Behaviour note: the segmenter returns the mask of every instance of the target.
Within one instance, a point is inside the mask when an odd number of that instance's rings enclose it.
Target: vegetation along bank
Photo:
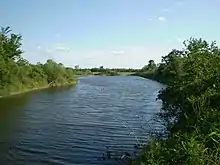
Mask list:
[[[136,75],[155,80],[166,84],[167,85],[166,89],[161,90],[158,96],[159,99],[162,100],[163,106],[157,117],[163,122],[168,133],[167,138],[153,137],[148,146],[143,148],[141,155],[131,161],[131,164],[146,164],[159,165],[176,164],[199,165],[215,165],[220,164],[220,82],[220,50],[215,42],[209,43],[202,39],[197,39],[191,38],[184,42],[184,49],[180,50],[174,49],[167,55],[162,57],[162,61],[158,66],[151,60],[148,65],[147,65],[135,74]]]
[[[211,165],[220,164],[220,80],[220,51],[215,42],[209,43],[204,40],[191,38],[183,44],[186,46],[181,50],[174,49],[167,55],[162,58],[162,62],[157,66],[152,59],[149,64],[140,70],[136,70],[136,75],[152,79],[163,83],[168,86],[160,92],[158,98],[162,100],[163,106],[157,117],[165,124],[167,132],[170,132],[165,139],[157,138],[153,138],[146,148],[144,147],[141,154],[135,159],[131,160],[131,164],[150,164],[154,165],[169,164],[195,164],[204,165],[209,164]],[[84,74],[84,70],[78,73],[76,69],[66,67],[62,64],[49,59],[46,63],[31,64],[26,59],[22,58],[21,41],[21,36],[11,32],[10,28],[1,28],[0,37],[0,96],[10,95],[35,89],[74,83],[76,82],[76,76],[80,74]],[[111,75],[119,75],[111,71],[106,71]]]
[[[72,84],[76,83],[76,74],[74,68],[66,67],[62,64],[49,59],[46,63],[42,64],[43,63],[38,63],[35,65],[30,63],[25,59],[22,56],[23,51],[21,49],[21,36],[17,34],[12,33],[10,28],[9,27],[5,28],[1,28],[0,37],[0,96],[4,96],[16,94],[32,90],[67,84]]]
[[[69,84],[75,84],[79,76],[97,75],[106,76],[112,76],[125,75],[136,72],[138,69],[130,69],[120,68],[110,69],[100,66],[100,68],[82,69],[77,65],[73,68],[69,67],[65,67],[62,63],[57,63],[49,58],[43,65],[42,63],[32,64],[27,60],[22,57],[21,41],[22,39],[21,35],[12,33],[11,29],[8,27],[4,28],[1,28],[0,35],[0,97],[12,95],[39,89]]]

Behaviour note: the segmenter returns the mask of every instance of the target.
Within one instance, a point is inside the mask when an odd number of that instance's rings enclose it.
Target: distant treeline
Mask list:
[[[97,68],[80,69],[78,65],[74,67],[76,68],[66,67],[61,63],[57,63],[49,58],[44,64],[38,62],[36,65],[32,64],[27,60],[22,57],[21,43],[22,37],[18,34],[14,34],[9,27],[3,28],[2,26],[0,33],[0,96],[8,95],[27,91],[32,89],[36,89],[45,87],[54,86],[65,84],[74,83],[76,82],[76,76],[95,75],[109,75],[111,76],[120,75],[119,72],[135,72],[138,70],[132,69],[121,68],[117,69],[108,69],[101,66]]]
[[[83,69],[78,66],[76,67],[75,65],[75,68],[78,74],[85,75],[92,75],[107,76],[111,76],[126,75],[130,75],[135,73],[139,71],[141,69],[125,68],[104,68],[104,66],[101,66],[97,68],[98,67],[94,68],[85,68]]]
[[[126,68],[105,68],[102,66],[99,67],[97,68],[98,67],[94,68],[87,68],[81,69],[83,68],[77,68],[78,71],[92,72],[92,73],[96,72],[94,73],[99,72],[106,72],[110,71],[115,72],[121,73],[119,72],[123,73],[121,72],[131,73],[135,73],[139,71],[141,69]]]
[[[133,160],[131,164],[140,164],[159,165],[176,164],[199,165],[220,165],[220,50],[215,42],[209,43],[202,39],[197,39],[191,38],[184,42],[184,49],[180,50],[174,49],[169,53],[163,57],[161,63],[156,65],[152,59],[148,64],[135,74],[144,77],[159,81],[167,85],[166,89],[161,90],[158,96],[158,98],[162,101],[163,105],[161,110],[157,117],[166,127],[166,131],[169,133],[166,139],[155,137],[154,136],[147,146],[143,148],[143,151],[139,157]]]

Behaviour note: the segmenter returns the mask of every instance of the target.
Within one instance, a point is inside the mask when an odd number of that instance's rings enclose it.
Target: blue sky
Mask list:
[[[219,23],[220,19],[220,0],[18,0],[0,0],[0,26],[10,26],[14,32],[19,33],[23,36],[23,44],[24,56],[34,64],[38,61],[43,62],[48,58],[53,59],[66,65],[71,66],[78,64],[82,67],[97,67],[101,65],[105,67],[132,67],[139,68],[148,63],[150,59],[160,62],[161,56],[165,55],[173,48],[180,48],[182,45],[182,41],[191,37],[201,37],[210,41],[215,40],[220,43]]]

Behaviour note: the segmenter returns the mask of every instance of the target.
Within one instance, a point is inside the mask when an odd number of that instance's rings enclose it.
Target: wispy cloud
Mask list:
[[[184,4],[184,1],[179,0],[175,2],[176,5],[181,6]]]
[[[148,21],[152,21],[153,19],[152,18],[148,18]]]
[[[48,53],[52,53],[54,51],[52,49],[48,47],[48,48],[45,49],[45,52]]]
[[[37,45],[37,49],[41,50],[40,49],[42,48],[41,45]]]
[[[60,62],[67,66],[73,66],[77,64],[82,68],[89,67],[98,67],[102,65],[106,67],[129,67],[140,68],[147,64],[150,59],[154,60],[159,63],[162,55],[163,56],[175,47],[177,47],[172,44],[177,44],[178,47],[177,41],[176,43],[160,45],[146,45],[134,46],[136,45],[130,46],[116,47],[109,49],[85,50],[79,50],[69,49],[69,51],[65,51],[68,47],[65,45],[59,45],[60,47],[52,45],[45,45],[39,50],[36,46],[31,48],[29,47],[24,49],[25,53],[25,57],[31,62],[35,63],[39,61],[44,63],[48,59],[52,59],[58,62]]]
[[[54,52],[69,52],[70,50],[70,48],[64,44],[56,44],[48,46],[45,50],[47,50],[45,51],[49,53]]]
[[[163,8],[162,11],[164,12],[168,12],[172,9],[167,8]]]
[[[57,51],[67,52],[70,51],[70,48],[63,46],[57,46],[53,48]]]
[[[126,52],[122,50],[120,51],[111,51],[112,54],[124,54]]]
[[[183,44],[184,41],[185,40],[179,37],[175,40],[179,43],[182,44]]]
[[[176,44],[174,43],[178,44],[177,47],[179,44],[183,44],[184,40],[183,38],[178,37],[173,39],[169,39],[168,38],[167,43],[172,44]]]
[[[158,16],[158,21],[164,22],[168,20],[164,17],[162,16],[160,16],[159,18]]]

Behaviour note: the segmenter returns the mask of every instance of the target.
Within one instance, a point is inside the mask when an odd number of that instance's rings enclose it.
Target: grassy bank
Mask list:
[[[58,84],[54,85],[47,84],[43,86],[43,85],[41,86],[37,86],[29,88],[24,88],[19,91],[15,91],[13,92],[7,93],[4,95],[0,96],[0,98],[12,96],[17,95],[23,94],[29,92],[41,90],[51,88],[65,86],[71,85],[75,85],[77,84],[77,80],[75,81],[62,84]]]
[[[37,90],[50,87],[62,85],[76,83],[76,76],[78,72],[74,69],[69,67],[65,67],[62,63],[56,63],[55,61],[48,59],[44,64],[42,63],[32,64],[28,61],[22,57],[23,53],[21,49],[21,36],[11,32],[10,28],[2,28],[0,32],[0,96],[8,96],[22,93],[34,90]]]
[[[167,55],[162,58],[162,62],[158,65],[148,65],[135,75],[155,80],[166,84],[168,86],[159,93],[158,97],[163,103],[162,109],[157,116],[166,127],[166,131],[169,133],[165,139],[158,137],[153,137],[147,146],[143,148],[141,154],[136,159],[132,159],[131,164],[143,164],[162,165],[171,164],[212,165],[220,164],[220,90],[220,50],[214,42],[210,44],[201,39],[191,39],[184,42],[185,49],[181,50],[173,50]]]

